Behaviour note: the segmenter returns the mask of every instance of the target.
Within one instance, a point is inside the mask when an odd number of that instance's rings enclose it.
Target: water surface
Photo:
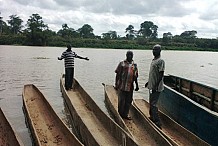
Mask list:
[[[65,116],[63,100],[60,90],[60,78],[62,73],[64,73],[64,65],[63,61],[58,61],[57,58],[66,49],[59,47],[44,47],[10,46],[0,46],[0,105],[13,127],[18,133],[25,145],[31,145],[31,141],[29,136],[28,129],[26,128],[24,115],[22,109],[22,91],[25,84],[35,84],[45,96],[59,116],[63,119]],[[75,76],[80,83],[96,102],[100,106],[103,111],[107,113],[104,102],[104,93],[102,83],[114,85],[115,78],[115,74],[114,72],[119,62],[125,59],[126,50],[104,49],[72,48],[79,56],[87,56],[91,59],[89,61],[77,59],[75,59]],[[178,51],[170,51],[162,50],[162,57],[165,61],[166,65],[166,69],[165,74],[171,74],[190,79],[213,87],[218,88],[218,52]],[[134,51],[134,61],[138,64],[139,72],[139,91],[134,93],[134,98],[148,98],[148,90],[143,87],[148,78],[148,74],[150,63],[153,57],[151,50],[138,50]]]

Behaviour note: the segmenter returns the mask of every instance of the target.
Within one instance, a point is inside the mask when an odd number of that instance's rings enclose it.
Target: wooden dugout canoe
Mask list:
[[[0,146],[24,146],[24,145],[12,127],[4,114],[1,108],[0,109]]]
[[[133,103],[142,113],[160,132],[175,146],[209,146],[209,144],[204,141],[177,123],[169,117],[160,111],[159,110],[159,115],[162,125],[162,130],[161,130],[148,118],[149,116],[149,104],[146,100],[142,99],[134,99],[134,101]]]
[[[164,76],[164,80],[165,86],[164,90],[161,94],[158,102],[158,106],[160,110],[182,126],[190,131],[208,143],[212,145],[218,145],[218,114],[215,110],[217,109],[218,95],[218,89],[213,88],[193,81],[179,77],[171,75],[166,75],[168,76]]]
[[[55,145],[62,146],[81,146],[83,145],[67,127],[57,115],[49,103],[44,96],[35,85],[30,84],[28,85],[24,85],[23,94],[22,92],[23,100],[23,107],[25,116],[28,123],[27,124],[31,132],[32,137],[35,145],[44,146],[57,146]]]
[[[136,146],[137,144],[125,131],[108,116],[105,114],[95,102],[80,85],[74,78],[74,81],[73,90],[66,91],[64,85],[64,76],[63,74],[60,81],[61,85],[61,90],[67,107],[73,120],[73,127],[75,127],[75,129],[82,142],[87,146],[121,146]]]
[[[159,145],[163,146],[172,145],[154,126],[150,123],[134,105],[132,105],[130,109],[129,114],[132,118],[132,120],[123,120],[119,114],[118,111],[117,106],[118,108],[118,97],[117,92],[112,85],[104,85],[105,95],[105,100],[108,110],[110,111],[113,118],[120,126],[133,136],[133,137],[139,144],[140,145],[150,145],[154,146]]]

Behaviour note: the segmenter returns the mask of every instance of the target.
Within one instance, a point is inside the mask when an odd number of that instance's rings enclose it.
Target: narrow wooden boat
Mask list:
[[[211,87],[206,86],[196,82],[175,76],[170,75],[164,77],[165,87],[164,91],[160,95],[159,101],[158,103],[159,109],[178,123],[208,143],[212,145],[218,145],[218,113],[216,112],[217,108],[218,94],[218,90]]]
[[[24,145],[18,136],[15,131],[10,124],[3,112],[1,108],[0,109],[0,146],[22,146]]]
[[[164,84],[182,94],[186,96],[197,103],[213,111],[218,112],[218,89],[213,88],[196,82],[183,78],[171,75],[168,75],[164,77]]]
[[[123,120],[119,114],[118,111],[117,106],[118,108],[118,97],[117,92],[112,85],[104,85],[105,95],[105,101],[109,111],[110,111],[113,118],[123,129],[127,130],[139,144],[140,145],[153,145],[151,146],[158,145],[164,146],[168,145],[172,145],[155,127],[151,124],[150,123],[134,105],[132,105],[130,109],[129,114],[132,118],[132,120]]]
[[[31,133],[34,143],[34,145],[45,146],[57,146],[55,145],[62,146],[81,146],[83,145],[67,127],[57,115],[49,103],[44,96],[35,85],[30,84],[28,85],[24,85],[23,94],[22,92],[23,100],[23,107],[29,129],[30,129]]]
[[[62,76],[61,79],[61,89],[66,105],[70,112],[70,114],[73,120],[73,126],[77,132],[80,139],[85,145],[90,146],[116,146],[120,145],[125,146],[134,146],[138,145],[132,138],[128,133],[127,133],[117,124],[108,116],[105,114],[95,102],[80,85],[77,81],[77,80],[74,79],[74,88],[75,89],[66,91],[64,87],[64,76]]]
[[[159,111],[159,115],[162,125],[162,130],[157,127],[148,117],[149,117],[149,103],[144,99],[134,99],[134,101],[133,103],[142,113],[162,134],[175,146],[209,146],[209,144],[204,141],[177,123],[175,121],[165,114],[163,112]]]

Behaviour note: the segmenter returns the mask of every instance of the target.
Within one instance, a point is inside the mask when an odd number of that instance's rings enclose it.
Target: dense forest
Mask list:
[[[73,47],[101,48],[128,49],[150,49],[154,44],[158,43],[162,45],[164,49],[171,50],[190,50],[213,51],[218,51],[218,39],[212,39],[198,38],[196,37],[197,31],[193,30],[189,30],[185,31],[179,35],[174,36],[169,32],[163,33],[161,39],[158,35],[158,26],[150,21],[145,21],[140,24],[140,30],[135,30],[133,25],[130,25],[124,28],[126,35],[121,37],[116,31],[110,30],[104,33],[100,36],[94,34],[93,31],[94,30],[89,24],[85,24],[77,30],[68,26],[66,23],[62,25],[61,29],[56,32],[50,29],[48,25],[44,23],[42,17],[38,14],[32,14],[23,26],[24,21],[17,15],[13,15],[9,16],[9,20],[6,22],[3,21],[3,17],[0,16],[0,45],[19,45],[42,46],[66,46],[66,44],[71,43]]]

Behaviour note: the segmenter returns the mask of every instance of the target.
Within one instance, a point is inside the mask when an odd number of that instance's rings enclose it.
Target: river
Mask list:
[[[22,108],[23,105],[22,100],[22,92],[24,84],[35,84],[45,96],[59,116],[63,119],[65,118],[63,99],[60,90],[60,78],[62,73],[64,73],[64,62],[56,60],[66,48],[62,47],[40,47],[18,46],[0,46],[0,106],[5,114],[25,145],[31,145],[31,141],[28,130],[25,124],[25,120]],[[109,84],[114,84],[115,76],[114,70],[115,70],[119,62],[125,59],[126,50],[79,48],[72,48],[79,56],[89,57],[90,61],[75,59],[75,77],[96,102],[103,111],[107,113],[104,102],[104,92],[102,83]],[[161,53],[163,59],[165,60],[166,66],[165,74],[171,74],[190,79],[213,87],[218,88],[218,52],[181,51],[171,51],[163,50]],[[134,93],[134,98],[143,98],[148,99],[148,90],[143,87],[148,78],[148,74],[150,63],[153,57],[151,50],[133,50],[134,55],[133,59],[137,63],[139,70],[139,91]]]

